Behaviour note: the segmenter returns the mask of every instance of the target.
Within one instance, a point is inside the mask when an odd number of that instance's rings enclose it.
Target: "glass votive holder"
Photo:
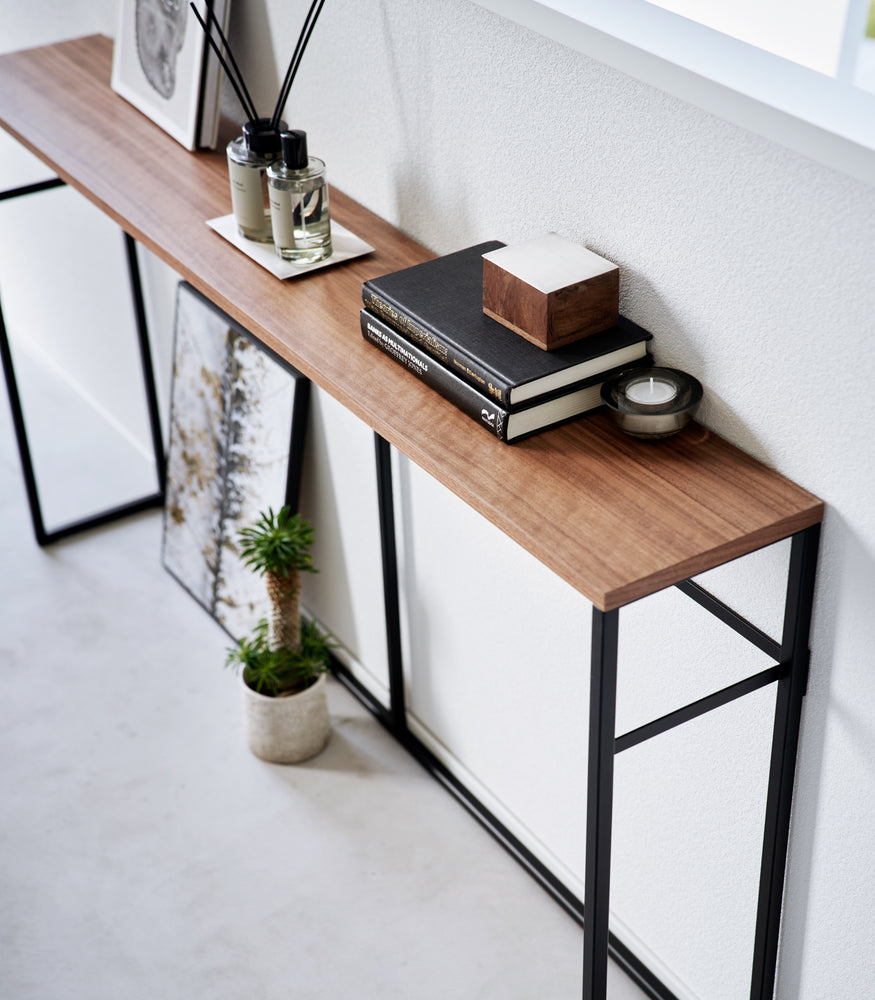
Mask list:
[[[703,397],[703,387],[696,378],[680,370],[662,367],[651,367],[623,372],[602,384],[601,396],[618,428],[631,436],[644,439],[661,439],[676,433],[692,420]]]

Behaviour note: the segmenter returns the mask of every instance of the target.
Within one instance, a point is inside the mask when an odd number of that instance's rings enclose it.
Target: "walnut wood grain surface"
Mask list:
[[[373,254],[289,281],[279,281],[208,228],[204,220],[231,212],[224,151],[189,153],[109,88],[113,44],[108,38],[94,36],[0,57],[0,119],[5,129],[184,278],[400,450],[603,610],[614,608],[785,537],[822,519],[824,505],[815,497],[697,424],[663,443],[640,442],[620,434],[601,413],[509,446],[502,444],[363,340],[358,323],[362,281],[429,258],[427,250],[332,187],[332,212],[336,219],[377,249]]]
[[[483,309],[486,314],[542,349],[552,350],[615,326],[619,316],[619,271],[616,267],[601,274],[546,292],[486,257],[483,264]]]

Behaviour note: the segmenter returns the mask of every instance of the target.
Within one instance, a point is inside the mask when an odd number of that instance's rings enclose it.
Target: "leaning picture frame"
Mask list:
[[[111,86],[114,91],[147,116],[188,150],[215,147],[221,88],[221,65],[211,50],[204,33],[187,0],[119,0],[111,77]],[[225,31],[231,0],[195,0],[198,11],[206,20],[209,8]]]
[[[309,406],[309,380],[267,348],[187,282],[180,281],[177,291],[166,490],[162,539],[162,565],[235,641],[249,633],[268,612],[267,595],[262,579],[245,565],[238,551],[238,532],[267,508],[298,507]]]

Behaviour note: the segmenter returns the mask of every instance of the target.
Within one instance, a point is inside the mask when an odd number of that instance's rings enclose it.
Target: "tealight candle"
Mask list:
[[[674,385],[666,381],[652,377],[628,384],[625,388],[625,395],[631,401],[638,404],[651,405],[660,405],[668,403],[676,397],[677,389]]]

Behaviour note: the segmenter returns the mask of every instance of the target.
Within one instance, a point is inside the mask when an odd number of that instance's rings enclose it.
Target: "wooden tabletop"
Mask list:
[[[358,320],[362,281],[430,258],[431,253],[332,186],[332,216],[374,247],[375,253],[283,283],[206,226],[205,220],[231,212],[224,144],[215,152],[188,152],[110,88],[112,41],[94,36],[0,57],[0,122],[8,132],[207,297],[600,608],[610,610],[785,537],[822,520],[823,502],[697,424],[662,442],[641,442],[618,433],[602,412],[509,446],[501,443],[362,339]]]

